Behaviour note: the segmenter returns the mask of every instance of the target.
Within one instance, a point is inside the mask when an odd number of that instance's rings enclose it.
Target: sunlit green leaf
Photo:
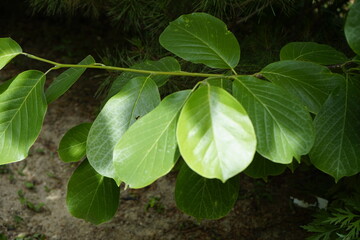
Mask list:
[[[175,58],[171,57],[165,57],[157,61],[146,61],[132,66],[129,68],[154,71],[167,72],[176,72],[181,70],[180,66],[178,62]],[[139,73],[129,72],[123,72],[119,77],[115,79],[109,91],[108,97],[111,97],[120,91],[123,86],[129,81],[133,78],[139,76],[149,76],[150,74]],[[152,75],[151,78],[157,85],[159,87],[165,84],[169,78],[169,75]]]
[[[207,85],[196,90],[190,97],[183,108],[179,118],[177,130],[177,136],[180,152],[186,162],[190,168],[202,176],[208,178],[218,178],[224,182],[228,179],[234,176],[246,168],[251,162],[255,152],[256,144],[256,138],[253,126],[246,112],[240,103],[226,91],[218,87]]]
[[[9,38],[0,38],[0,70],[10,61],[15,57],[23,52],[21,48],[13,39]]]
[[[260,80],[251,76],[243,76],[234,80],[233,91],[234,95],[244,107],[248,113],[254,125],[257,138],[257,151],[266,158],[278,163],[287,164],[292,162],[293,157],[299,160],[301,155],[307,154],[313,145],[314,139],[314,133],[311,116],[306,110],[304,106],[294,97],[288,93],[282,88],[266,81]]]
[[[253,178],[261,178],[265,179],[269,176],[274,176],[279,175],[284,172],[287,166],[288,165],[275,163],[274,162],[267,159],[258,154],[256,154],[252,162],[251,163],[244,171],[245,174]]]
[[[291,42],[286,45],[281,49],[280,54],[280,60],[291,60],[306,61],[313,62],[318,64],[325,65],[341,64],[347,61],[347,57],[343,53],[338,51],[330,46],[324,44],[320,44],[313,42]]]
[[[316,138],[314,146],[310,154],[311,162],[319,169],[331,175],[337,180],[345,176],[350,176],[360,172],[360,89],[358,81],[351,82],[347,80],[344,84],[332,93],[317,116],[314,121],[316,132]]]
[[[0,164],[4,164],[19,161],[26,157],[30,148],[34,143],[40,132],[47,107],[44,91],[45,76],[42,72],[32,70],[21,73],[17,76],[0,96]]]
[[[202,63],[213,68],[230,69],[235,67],[238,63],[240,58],[240,48],[236,38],[227,28],[227,26],[220,20],[206,13],[193,13],[186,15],[182,15],[168,26],[161,35],[159,40],[161,45],[169,51],[186,60],[195,63]]]
[[[115,147],[114,152],[115,179],[126,183],[132,188],[141,188],[150,184],[160,177],[168,173],[173,167],[178,158],[177,154],[176,127],[178,117],[181,109],[185,101],[190,94],[190,90],[176,92],[166,97],[153,111],[136,121],[126,132]]]
[[[117,186],[114,180],[100,175],[90,165],[86,159],[75,171],[71,177],[68,184],[66,201],[69,212],[74,216],[85,220],[95,224],[99,224],[110,220],[115,214],[118,208],[119,202],[120,189]]]
[[[225,183],[223,183],[217,179],[210,179],[204,178],[194,172],[184,163],[177,177],[175,191],[175,198],[177,206],[181,211],[198,219],[217,219],[227,215],[233,207],[238,197],[240,185],[240,180],[239,175],[230,179]]]
[[[45,92],[48,104],[49,104],[57,99],[61,96],[79,79],[81,75],[85,72],[86,68],[69,68],[58,76],[51,84],[46,90]],[[92,56],[89,55],[78,64],[81,65],[89,65],[95,63],[95,61]]]
[[[232,80],[228,78],[210,78],[206,79],[206,83],[207,81],[210,85],[219,87],[224,89],[230,93],[231,95],[232,91]]]
[[[277,85],[282,87],[291,93],[304,103],[310,112],[317,113],[333,89],[342,81],[343,77],[340,75],[331,73],[329,69],[323,66],[308,62],[286,60],[272,63],[265,67],[260,73]]]
[[[86,153],[90,163],[96,171],[105,176],[110,177],[114,177],[113,160],[113,151],[116,144],[117,144],[124,133],[138,118],[142,117],[156,107],[160,102],[160,96],[156,84],[148,77],[136,77],[127,83],[121,91],[111,98],[105,105],[95,120],[91,128],[88,136]]]
[[[345,34],[347,41],[354,52],[360,55],[360,5],[360,1],[355,1],[355,2],[351,7],[346,20],[345,27]]]
[[[79,161],[86,156],[86,144],[87,138],[91,125],[91,123],[82,123],[68,130],[61,140],[59,146],[58,153],[60,157],[60,159],[64,161],[65,162],[75,162]]]

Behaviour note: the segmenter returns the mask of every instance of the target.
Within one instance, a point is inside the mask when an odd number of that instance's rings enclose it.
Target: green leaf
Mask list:
[[[204,178],[194,172],[184,163],[176,179],[175,196],[176,204],[179,209],[187,214],[199,219],[218,219],[227,215],[233,207],[238,197],[240,186],[240,180],[239,175],[230,179],[225,184],[216,179],[210,179]]]
[[[360,87],[353,82],[346,80],[344,84],[332,93],[317,116],[314,121],[316,132],[316,137],[314,146],[310,154],[311,162],[319,169],[332,176],[337,180],[345,176],[350,176],[360,172],[360,112]]]
[[[9,79],[2,83],[1,82],[0,89],[0,95],[7,90],[7,89],[15,78],[16,77]]]
[[[244,107],[248,113],[252,122],[254,125],[257,138],[257,151],[263,156],[274,162],[285,164],[291,163],[294,156],[298,161],[301,155],[307,154],[313,145],[314,139],[314,133],[312,121],[310,114],[306,110],[304,106],[294,97],[289,94],[282,88],[266,81],[260,80],[251,76],[244,76],[236,78],[233,84],[233,92],[235,97]]]
[[[46,92],[45,92],[48,104],[49,104],[57,99],[61,96],[79,79],[81,75],[85,72],[86,68],[69,68],[69,69],[65,71],[56,78],[47,89]],[[95,63],[95,61],[92,56],[89,55],[78,64],[81,65],[90,65],[94,63]]]
[[[111,220],[118,208],[119,202],[120,189],[117,186],[114,180],[100,175],[90,165],[86,159],[75,171],[71,177],[68,184],[66,201],[69,212],[74,216],[85,220],[95,224],[99,224]]]
[[[181,71],[180,65],[176,59],[172,57],[165,57],[157,61],[147,61],[131,66],[130,68],[142,70],[158,71],[163,72],[174,72]],[[112,97],[114,95],[120,91],[124,85],[134,77],[143,76],[150,76],[150,74],[139,73],[131,72],[123,72],[119,77],[115,79],[109,91],[108,98]],[[157,85],[159,87],[163,86],[166,83],[170,76],[168,75],[152,75],[151,78]]]
[[[22,53],[22,49],[21,48],[15,41],[10,38],[0,38],[0,70],[9,62],[10,62],[13,58]]]
[[[218,178],[224,182],[245,169],[250,163],[254,155],[256,146],[256,138],[253,126],[246,112],[240,103],[227,92],[221,88],[208,85],[196,90],[190,97],[185,104],[182,110],[178,121],[177,132],[177,136],[180,152],[186,162],[190,168],[202,176],[208,178]]]
[[[44,94],[44,89],[45,76],[42,72],[31,70],[22,73],[17,76],[0,96],[0,164],[4,164],[19,161],[27,157],[29,149],[34,143],[40,132],[46,111],[47,107],[46,100]]]
[[[224,89],[231,94],[232,92],[232,80],[228,78],[220,78],[214,77],[216,78],[208,78],[207,77],[206,82],[213,86],[216,86]]]
[[[297,61],[288,60],[272,63],[265,67],[260,73],[277,85],[281,86],[302,101],[309,111],[314,113],[318,113],[322,105],[326,100],[332,90],[340,83],[343,78],[340,74],[334,74],[327,68],[314,63]]]
[[[251,163],[244,171],[245,174],[253,178],[260,178],[265,179],[269,176],[276,176],[282,174],[285,170],[287,166],[288,165],[275,163],[265,158],[258,154],[256,154],[252,162]]]
[[[60,157],[61,160],[65,162],[75,162],[79,161],[86,156],[86,144],[87,138],[90,128],[92,124],[90,123],[82,123],[68,130],[61,140],[59,146],[58,153]]]
[[[160,102],[160,96],[156,84],[148,77],[137,77],[129,81],[120,92],[111,98],[105,105],[95,120],[91,128],[88,136],[86,153],[90,163],[98,173],[108,177],[114,177],[113,160],[113,151],[115,146],[128,128],[132,124],[140,117],[142,117],[156,107]]]
[[[174,166],[178,158],[177,154],[176,127],[177,122],[180,111],[191,90],[186,90],[171,94],[162,101],[159,106],[149,113],[135,122],[122,137],[114,150],[114,155],[115,178],[118,182],[123,181],[132,188],[141,188],[149,185],[157,179],[167,174]]]
[[[352,49],[356,54],[360,55],[360,23],[359,25],[360,19],[360,1],[356,1],[351,7],[346,20],[345,27],[345,34],[347,41]]]
[[[188,61],[195,63],[202,63],[212,68],[231,69],[235,67],[238,63],[240,58],[240,48],[236,38],[227,28],[227,26],[220,20],[206,13],[194,13],[186,15],[182,15],[168,26],[160,36],[159,42],[165,49]]]
[[[347,61],[347,57],[341,52],[340,52],[328,45],[315,43],[316,42],[291,42],[286,45],[281,49],[280,54],[280,60],[290,60],[307,61],[323,65],[341,64]]]

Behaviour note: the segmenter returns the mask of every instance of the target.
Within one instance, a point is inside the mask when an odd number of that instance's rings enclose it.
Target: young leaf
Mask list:
[[[172,57],[165,57],[157,61],[146,61],[129,67],[135,69],[140,69],[153,71],[172,72],[181,71],[180,65],[176,59]],[[114,95],[119,92],[126,83],[131,79],[138,76],[149,76],[150,74],[139,73],[129,72],[123,72],[119,77],[115,79],[109,91],[108,98],[112,97]],[[155,82],[159,88],[166,83],[170,75],[152,75],[151,78]]]
[[[66,133],[61,140],[59,146],[58,153],[60,157],[61,160],[65,162],[75,162],[79,161],[86,156],[86,144],[87,138],[91,125],[91,123],[83,123],[81,124],[76,126],[67,131]]]
[[[0,38],[0,70],[9,62],[10,62],[13,58],[22,53],[22,49],[21,48],[15,41],[10,38]]]
[[[107,178],[97,173],[85,159],[75,171],[71,177],[68,183],[66,200],[67,208],[72,215],[90,222],[94,224],[99,224],[110,220],[115,214],[118,208],[120,191],[113,179]]]
[[[155,109],[145,116],[136,121],[121,138],[119,142],[115,147],[114,152],[115,179],[126,183],[132,188],[141,188],[150,184],[162,176],[166,175],[173,167],[177,159],[176,153],[177,149],[176,132],[176,126],[178,117],[181,109],[185,101],[190,93],[189,89],[184,91],[176,92],[166,97]]]
[[[282,88],[266,81],[263,81],[251,76],[243,76],[234,80],[233,87],[233,94],[245,108],[249,115],[251,120],[254,125],[257,138],[257,151],[263,156],[274,162],[285,164],[291,163],[294,157],[299,160],[301,155],[307,154],[310,150],[314,141],[314,133],[312,121],[310,114],[306,110],[304,106],[294,97],[289,94]]]
[[[228,30],[226,25],[220,20],[206,13],[193,13],[186,15],[182,15],[168,26],[160,36],[159,42],[165,49],[188,61],[195,63],[202,63],[212,68],[231,69],[235,67],[238,63],[240,58],[240,48],[237,40],[233,34]]]
[[[47,107],[46,100],[44,94],[44,89],[45,76],[42,72],[31,70],[22,73],[17,76],[0,96],[0,164],[4,164],[19,161],[27,157],[29,150],[39,135]]]
[[[360,19],[360,1],[355,1],[355,2],[351,7],[346,20],[345,27],[345,34],[347,41],[352,49],[356,54],[360,55],[360,23],[359,25]]]
[[[87,69],[83,68],[70,68],[59,75],[51,84],[47,89],[45,92],[48,104],[49,104],[57,99],[65,93],[80,77],[85,71]],[[95,61],[92,56],[89,55],[78,64],[81,65],[89,65],[95,63]]]
[[[341,64],[347,61],[347,57],[343,53],[338,51],[330,46],[324,44],[320,44],[313,42],[291,42],[283,47],[280,52],[280,60],[290,60],[307,61],[323,65]]]
[[[345,176],[350,176],[360,172],[360,112],[360,87],[353,82],[346,80],[343,85],[332,93],[317,116],[314,121],[316,133],[315,143],[310,155],[311,162],[319,169],[327,173],[332,176],[337,180]]]
[[[117,144],[124,133],[139,117],[142,117],[156,107],[160,102],[160,96],[156,84],[148,77],[137,77],[130,80],[120,92],[111,98],[105,105],[95,120],[90,130],[87,141],[87,148],[86,152],[90,163],[98,173],[108,177],[114,177],[113,160],[113,151],[116,144]]]
[[[229,179],[225,184],[216,179],[210,179],[204,178],[194,172],[185,164],[183,164],[177,177],[175,191],[175,198],[177,206],[181,211],[198,219],[218,219],[227,215],[233,207],[238,197],[240,186],[240,180],[239,175]]]
[[[287,166],[288,165],[275,163],[274,162],[267,159],[263,157],[259,154],[255,154],[255,156],[252,162],[251,163],[244,171],[245,174],[253,178],[260,178],[265,179],[269,176],[275,176],[279,175],[284,172]]]
[[[338,74],[334,74],[327,68],[314,63],[297,61],[287,60],[268,64],[261,72],[265,77],[277,85],[282,87],[291,93],[304,103],[310,112],[317,113],[333,89],[342,81],[343,77]]]
[[[185,104],[182,110],[178,121],[177,132],[177,136],[180,152],[186,162],[190,168],[202,176],[208,178],[218,178],[224,182],[245,169],[251,162],[255,152],[256,144],[256,138],[253,126],[246,112],[240,103],[224,90],[218,87],[207,85],[196,90],[190,97]]]

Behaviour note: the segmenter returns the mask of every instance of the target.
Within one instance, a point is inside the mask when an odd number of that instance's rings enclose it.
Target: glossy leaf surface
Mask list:
[[[15,57],[21,53],[22,53],[22,49],[21,48],[13,39],[9,38],[0,38],[0,70],[9,62]]]
[[[300,156],[308,153],[313,145],[314,139],[314,132],[312,122],[310,115],[302,104],[297,99],[286,92],[283,88],[268,82],[249,76],[245,76],[234,79],[233,91],[234,97],[242,103],[254,125],[257,138],[257,151],[263,156],[274,162],[285,164],[291,163],[293,158],[300,159]]]
[[[347,57],[343,53],[338,51],[330,46],[324,44],[320,44],[313,42],[291,42],[286,45],[281,49],[280,54],[280,60],[290,60],[307,61],[323,65],[341,64],[347,61]]]
[[[114,155],[115,179],[126,183],[131,188],[141,188],[146,186],[168,173],[174,166],[178,158],[177,154],[176,127],[177,122],[180,111],[185,101],[190,94],[190,90],[187,90],[174,93],[168,96],[161,102],[159,106],[149,113],[135,122],[122,137],[114,150]]]
[[[224,182],[245,169],[251,162],[255,152],[256,144],[256,138],[253,126],[246,112],[240,103],[226,91],[218,87],[207,85],[196,90],[190,97],[183,108],[179,118],[177,130],[177,138],[181,155],[184,159],[190,168],[202,176],[208,178],[218,178]]]
[[[57,99],[61,96],[79,79],[81,75],[85,72],[86,68],[69,68],[58,76],[51,84],[47,89],[45,92],[47,101],[48,103],[49,104]],[[94,63],[95,63],[95,61],[92,56],[89,55],[78,64],[81,65],[90,65]]]
[[[105,176],[110,177],[114,177],[113,160],[113,151],[115,146],[125,132],[136,120],[152,110],[160,103],[160,96],[156,84],[148,77],[136,77],[127,83],[121,91],[110,99],[105,105],[95,120],[91,128],[88,136],[86,153],[90,163],[95,169],[96,171]]]
[[[317,116],[314,121],[316,132],[316,139],[314,147],[310,153],[311,162],[319,169],[327,173],[332,176],[337,180],[345,176],[350,176],[360,172],[360,114],[360,88],[357,79],[353,82],[345,80],[343,85],[332,93]]]
[[[230,69],[235,67],[238,63],[240,58],[240,48],[236,38],[227,28],[227,26],[220,20],[206,13],[194,13],[186,15],[182,15],[168,26],[160,36],[160,44],[169,51],[186,60],[195,63],[202,63],[213,68]]]
[[[345,34],[347,41],[352,49],[356,54],[360,55],[360,5],[360,1],[355,1],[355,2],[351,7],[346,20],[345,27]]]
[[[42,72],[31,70],[22,73],[17,76],[0,96],[0,164],[4,164],[22,160],[27,157],[29,149],[34,143],[40,132],[46,111],[47,107],[44,91],[45,76]]]
[[[100,175],[90,165],[86,159],[75,171],[71,177],[68,184],[66,202],[68,210],[74,217],[80,218],[95,224],[99,224],[111,220],[118,208],[119,202],[120,189],[117,186],[114,180]]]
[[[177,206],[181,211],[198,219],[217,219],[227,215],[233,207],[238,197],[240,186],[240,180],[239,176],[235,176],[224,183],[217,179],[209,179],[202,177],[193,171],[184,163],[177,177],[175,191],[175,198]]]
[[[317,113],[333,89],[342,81],[343,77],[340,75],[331,73],[331,71],[327,68],[314,63],[288,60],[287,61],[283,61],[272,63],[265,67],[261,72],[265,77],[277,85],[282,87],[291,93],[304,103],[310,112]]]
[[[64,136],[62,138],[59,144],[58,154],[59,154],[61,160],[65,162],[75,162],[79,161],[86,156],[86,144],[87,138],[91,125],[91,123],[82,123],[68,130]]]

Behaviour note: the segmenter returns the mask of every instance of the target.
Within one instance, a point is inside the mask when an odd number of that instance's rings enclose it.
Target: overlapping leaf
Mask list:
[[[169,51],[186,60],[195,63],[202,63],[213,68],[230,69],[235,67],[238,63],[240,58],[240,48],[236,38],[227,28],[227,26],[220,20],[206,13],[194,13],[186,15],[182,15],[168,26],[160,36],[160,44]]]
[[[60,157],[60,159],[64,161],[65,162],[75,162],[79,161],[86,156],[86,144],[87,138],[91,125],[91,123],[82,123],[68,130],[61,140],[59,146],[58,153]]]
[[[70,68],[59,75],[51,84],[47,89],[46,92],[45,92],[48,104],[54,101],[64,94],[80,77],[84,72],[85,72],[86,68]],[[89,65],[95,63],[95,61],[92,56],[89,55],[78,64],[81,65]]]
[[[4,164],[19,161],[26,157],[30,148],[34,143],[40,132],[47,107],[46,100],[44,94],[44,89],[45,76],[42,72],[32,70],[21,73],[17,76],[0,96],[0,164]]]
[[[313,145],[314,139],[314,134],[312,122],[310,115],[302,104],[294,97],[293,97],[280,87],[268,82],[260,80],[251,76],[243,76],[234,80],[233,91],[234,96],[242,103],[254,125],[257,138],[257,151],[263,156],[274,162],[285,164],[291,163],[293,158],[300,159],[300,156],[308,153]]]
[[[177,132],[177,138],[181,155],[192,170],[204,177],[209,178],[218,178],[224,182],[228,179],[234,176],[246,168],[251,162],[255,152],[256,144],[256,138],[252,123],[242,105],[227,92],[223,89],[213,86],[207,85],[196,90],[190,97],[184,106],[181,112],[178,123]]]
[[[0,70],[10,61],[15,57],[21,53],[22,53],[22,49],[21,48],[13,39],[9,38],[0,38]]]
[[[107,178],[97,173],[86,160],[75,170],[68,183],[66,201],[69,212],[74,216],[85,220],[95,224],[99,224],[110,220],[116,213],[119,203],[120,190],[113,179]]]
[[[281,61],[270,64],[264,68],[260,73],[277,85],[281,86],[302,101],[305,106],[313,113],[317,113],[331,92],[342,80],[342,75],[334,74],[327,68],[314,63],[288,60],[286,61]]]
[[[354,52],[360,55],[360,23],[359,25],[360,19],[360,1],[355,1],[355,2],[351,7],[346,20],[345,27],[345,34],[347,41]]]
[[[240,180],[239,176],[235,176],[224,183],[216,179],[208,179],[200,176],[193,171],[184,163],[177,177],[175,191],[175,199],[178,208],[187,214],[199,219],[217,219],[226,216],[233,207],[238,197],[240,185]]]
[[[131,68],[136,69],[140,69],[153,71],[170,72],[175,72],[181,70],[180,66],[178,62],[175,58],[171,57],[165,57],[157,61],[147,61],[131,66]],[[115,79],[109,91],[108,97],[111,97],[120,91],[123,86],[131,79],[135,77],[142,76],[149,76],[150,74],[139,73],[131,72],[123,72],[119,77]],[[169,77],[169,75],[152,75],[151,78],[157,85],[159,87],[165,84]]]
[[[121,137],[131,124],[135,122],[138,118],[143,116],[157,106],[160,101],[160,96],[156,84],[148,77],[136,77],[127,83],[121,91],[110,99],[105,105],[95,120],[91,128],[88,136],[86,153],[90,163],[98,173],[108,177],[114,177],[113,160],[113,151],[115,146],[119,141]]]
[[[114,152],[115,179],[126,183],[132,188],[139,188],[144,187],[150,184],[160,177],[168,173],[176,163],[178,155],[176,153],[177,148],[176,133],[176,126],[178,117],[181,109],[185,101],[190,94],[190,90],[187,90],[174,93],[166,97],[155,109],[145,116],[134,123],[122,137],[119,142],[115,147]]]
[[[267,179],[268,176],[274,176],[279,175],[284,172],[287,166],[288,165],[275,163],[274,162],[267,159],[263,157],[259,154],[256,154],[252,162],[251,163],[244,171],[245,174],[253,178],[258,178]]]
[[[214,78],[210,78],[206,79],[206,82],[213,86],[216,86],[224,89],[230,93],[231,95],[232,91],[232,80],[229,78],[220,78],[216,77]]]
[[[314,121],[316,132],[316,141],[310,155],[311,162],[319,169],[327,173],[332,176],[337,180],[345,176],[350,176],[360,172],[360,88],[357,80],[353,82],[344,80],[342,85],[330,95],[320,112],[317,115]]]
[[[280,60],[290,60],[307,61],[323,65],[341,64],[347,61],[347,57],[343,53],[338,51],[330,46],[324,44],[320,44],[313,42],[291,42],[286,45],[281,49],[280,54]]]

